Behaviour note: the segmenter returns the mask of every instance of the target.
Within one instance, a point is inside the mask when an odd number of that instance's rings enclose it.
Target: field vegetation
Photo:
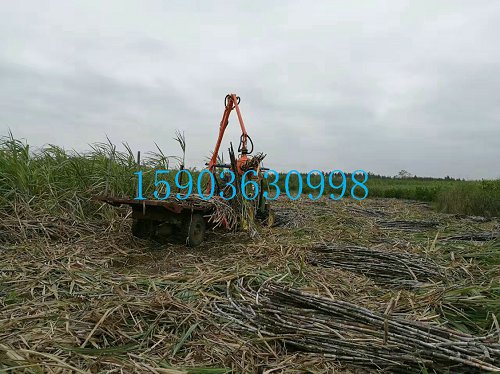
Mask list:
[[[489,180],[473,181],[457,180],[450,178],[445,178],[393,177],[387,177],[371,174],[370,173],[366,185],[369,191],[368,198],[372,197],[391,198],[413,200],[433,203],[434,207],[441,212],[492,217],[493,216],[500,216],[500,180]],[[302,173],[303,184],[302,189],[304,193],[317,196],[319,190],[310,188],[306,183],[307,173]],[[334,189],[329,184],[326,176],[324,194],[332,194],[337,198],[341,192],[341,188]],[[346,190],[344,196],[350,196],[350,191],[353,186],[352,175],[346,173]],[[295,192],[299,189],[297,176],[292,176],[289,181],[289,189]],[[280,173],[278,184],[283,194],[285,191],[285,173]],[[336,186],[342,186],[342,178],[337,175],[332,180],[332,184]],[[315,186],[320,183],[320,175],[315,175],[311,180],[311,185]],[[358,186],[355,191],[358,197],[365,193]],[[362,181],[364,177],[360,175],[356,177],[358,181]]]
[[[92,197],[104,194],[119,196],[136,196],[137,188],[137,155],[127,144],[123,144],[123,151],[117,150],[117,146],[109,142],[95,143],[90,146],[90,151],[83,153],[65,150],[55,145],[50,145],[35,151],[26,143],[11,136],[0,137],[0,208],[5,209],[25,203],[20,205],[51,212],[57,211],[77,215],[81,218],[95,215],[95,206],[92,202]],[[366,184],[369,191],[368,198],[375,197],[404,199],[431,202],[438,211],[450,213],[491,217],[500,215],[500,180],[465,181],[450,178],[388,177],[370,174]],[[159,147],[157,152],[150,153],[142,156],[140,169],[144,170],[143,177],[143,186],[144,196],[152,196],[154,189],[154,170],[163,169],[178,170],[182,160],[180,156],[167,156]],[[317,196],[318,190],[307,186],[306,179],[307,173],[302,173],[303,193]],[[341,190],[330,187],[326,176],[323,195],[333,194],[337,197]],[[351,174],[346,174],[346,190],[344,196],[349,197],[353,184]],[[291,176],[289,183],[290,191],[298,192],[298,176]],[[278,185],[283,195],[285,192],[285,173],[280,173]],[[167,180],[174,186],[174,172],[162,177]],[[311,177],[311,184],[316,185],[320,182],[319,175]],[[341,185],[342,180],[338,176],[331,181],[336,185]],[[194,169],[189,169],[195,181],[199,172]],[[362,197],[363,191],[358,187],[355,194]],[[98,215],[109,212],[98,210]],[[196,181],[192,190],[196,191]]]
[[[269,372],[278,373],[350,373],[364,370],[413,373],[446,372],[475,373],[500,369],[500,222],[500,182],[441,179],[368,177],[369,198],[362,202],[347,198],[340,201],[279,198],[273,205],[277,215],[276,227],[261,227],[257,236],[251,240],[245,232],[210,232],[206,242],[195,249],[132,238],[128,209],[112,208],[93,199],[97,195],[134,196],[136,191],[137,154],[125,144],[121,152],[110,142],[93,144],[87,153],[70,152],[54,145],[35,150],[11,135],[0,139],[0,371],[33,373],[142,372],[180,374]],[[144,196],[153,196],[153,169],[178,169],[183,159],[158,151],[142,156],[140,169],[144,170]],[[337,193],[327,188],[324,193]]]

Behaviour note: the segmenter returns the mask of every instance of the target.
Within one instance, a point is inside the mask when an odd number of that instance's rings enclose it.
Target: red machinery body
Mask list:
[[[219,129],[219,134],[212,157],[208,165],[208,171],[213,172],[217,164],[217,158],[225,131],[229,122],[229,117],[233,109],[236,109],[238,119],[242,132],[239,150],[240,155],[237,161],[237,171],[241,176],[244,172],[241,167],[248,161],[248,153],[247,142],[249,137],[245,127],[239,106],[240,98],[234,94],[227,94],[225,101],[225,108]]]

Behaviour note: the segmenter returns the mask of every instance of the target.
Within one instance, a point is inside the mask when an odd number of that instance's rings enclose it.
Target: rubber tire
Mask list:
[[[149,220],[138,219],[134,219],[132,223],[132,235],[139,238],[144,239],[148,239],[151,237],[153,225],[153,222]]]
[[[203,242],[206,229],[206,222],[202,214],[197,213],[193,213],[192,215],[187,216],[183,223],[181,234],[181,239],[183,243],[190,247],[195,247]]]

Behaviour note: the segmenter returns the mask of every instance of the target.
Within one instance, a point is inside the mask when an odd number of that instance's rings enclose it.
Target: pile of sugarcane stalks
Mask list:
[[[289,228],[298,228],[306,225],[308,218],[306,214],[301,210],[296,208],[284,207],[275,207],[274,209],[275,217],[274,226],[277,226]]]
[[[311,247],[311,251],[306,257],[308,262],[316,266],[323,267],[334,267],[364,275],[370,278],[376,283],[396,287],[415,287],[420,285],[424,282],[435,282],[444,280],[445,276],[444,271],[441,267],[431,260],[412,253],[392,251],[368,248],[360,246],[331,244],[317,244]]]
[[[405,231],[412,231],[416,232],[426,230],[433,229],[437,227],[439,223],[434,221],[418,220],[395,220],[387,221],[382,220],[377,222],[379,226],[382,230],[393,230],[393,229]]]
[[[388,213],[380,209],[372,209],[361,207],[355,205],[351,205],[347,207],[347,210],[351,213],[355,215],[359,215],[369,217],[380,218],[385,217],[389,214]]]
[[[230,321],[229,326],[237,330],[258,334],[265,342],[273,339],[281,341],[288,350],[318,353],[335,360],[352,365],[406,373],[410,372],[421,373],[423,368],[460,373],[468,373],[500,370],[500,347],[499,338],[496,334],[480,337],[476,337],[433,324],[416,321],[381,313],[346,302],[313,295],[274,283],[265,283],[254,287],[241,279],[236,283],[228,285],[228,301],[214,303],[214,313],[226,320]]]
[[[498,239],[500,239],[500,231],[498,232],[472,232],[459,234],[450,236],[443,238],[443,240],[447,240],[448,241],[452,240],[469,241],[488,241]]]
[[[65,217],[54,217],[50,215],[41,213],[34,214],[28,217],[28,214],[8,214],[0,212],[0,243],[18,243],[27,240],[42,238],[54,240],[63,240],[80,239],[92,235],[97,231],[102,228],[102,222],[84,222]]]
[[[217,227],[225,225],[229,228],[235,228],[238,223],[238,217],[237,213],[233,207],[229,203],[218,197],[214,198],[209,201],[203,199],[197,195],[193,195],[188,199],[188,203],[195,207],[203,207],[208,206],[213,209],[211,215],[210,213],[209,221]]]

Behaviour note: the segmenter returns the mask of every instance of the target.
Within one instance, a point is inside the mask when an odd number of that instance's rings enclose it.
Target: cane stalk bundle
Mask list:
[[[313,265],[325,267],[335,267],[365,275],[369,277],[378,283],[396,286],[416,286],[423,282],[436,282],[444,279],[444,270],[439,267],[434,261],[418,255],[410,253],[376,249],[350,245],[328,244],[317,244],[311,247],[312,252],[308,257],[308,261]]]
[[[299,351],[319,353],[334,359],[364,367],[369,366],[394,372],[421,372],[422,365],[439,370],[465,373],[500,370],[500,345],[497,334],[477,337],[429,323],[415,321],[378,312],[350,303],[318,296],[307,293],[272,282],[257,287],[242,280],[228,286],[228,302],[215,303],[214,309],[216,314],[229,321],[234,328],[279,340],[289,347]]]

